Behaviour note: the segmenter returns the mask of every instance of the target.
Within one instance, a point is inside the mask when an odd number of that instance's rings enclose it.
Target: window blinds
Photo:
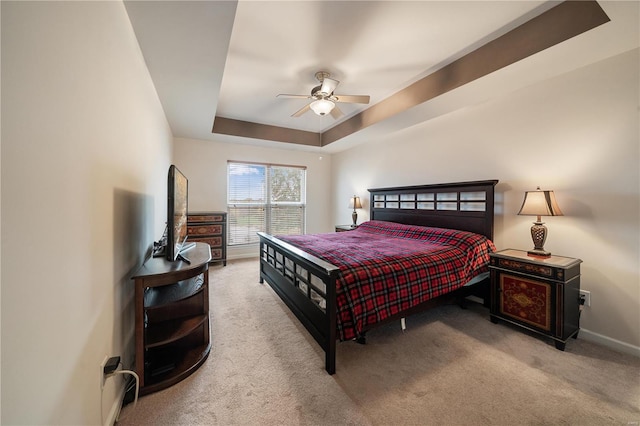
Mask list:
[[[297,166],[290,166],[270,164],[235,162],[229,161],[228,166],[228,220],[229,232],[228,245],[235,245],[257,243],[259,240],[256,233],[262,231],[273,235],[302,234],[305,230],[306,184],[306,168]]]

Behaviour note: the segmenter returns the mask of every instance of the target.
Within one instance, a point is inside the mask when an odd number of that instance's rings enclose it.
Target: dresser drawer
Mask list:
[[[211,251],[211,253],[212,261],[224,259],[223,252],[224,251],[220,248],[213,248],[212,246]]]
[[[190,236],[216,235],[222,235],[223,231],[223,225],[216,224],[214,225],[208,224],[206,225],[189,225],[187,228],[187,234]]]
[[[218,248],[222,247],[223,241],[221,236],[219,237],[211,236],[213,237],[204,237],[194,238],[193,240],[200,242],[203,242],[209,244],[211,248]]]
[[[189,222],[199,223],[206,222],[225,222],[224,214],[199,214],[189,214],[188,218]]]

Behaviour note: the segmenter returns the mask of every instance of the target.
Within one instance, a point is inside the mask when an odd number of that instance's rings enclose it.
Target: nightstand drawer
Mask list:
[[[545,258],[540,258],[533,256],[529,256],[525,251],[511,250],[502,250],[498,255],[491,258],[490,266],[510,271],[515,271],[534,276],[563,282],[572,279],[580,274],[580,260],[576,259],[558,256],[552,256]]]

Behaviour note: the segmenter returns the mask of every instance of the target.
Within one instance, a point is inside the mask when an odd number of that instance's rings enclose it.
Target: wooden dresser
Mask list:
[[[226,267],[226,242],[227,216],[227,212],[192,212],[188,214],[187,233],[188,231],[188,241],[195,242],[203,242],[209,244],[211,251],[211,263],[222,262]]]

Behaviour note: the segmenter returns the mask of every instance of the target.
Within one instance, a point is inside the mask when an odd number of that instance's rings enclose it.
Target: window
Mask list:
[[[256,233],[262,231],[274,235],[303,234],[305,230],[306,184],[306,167],[234,162],[228,162],[228,189],[227,193],[229,234],[228,245],[236,245],[256,243],[260,241]]]

